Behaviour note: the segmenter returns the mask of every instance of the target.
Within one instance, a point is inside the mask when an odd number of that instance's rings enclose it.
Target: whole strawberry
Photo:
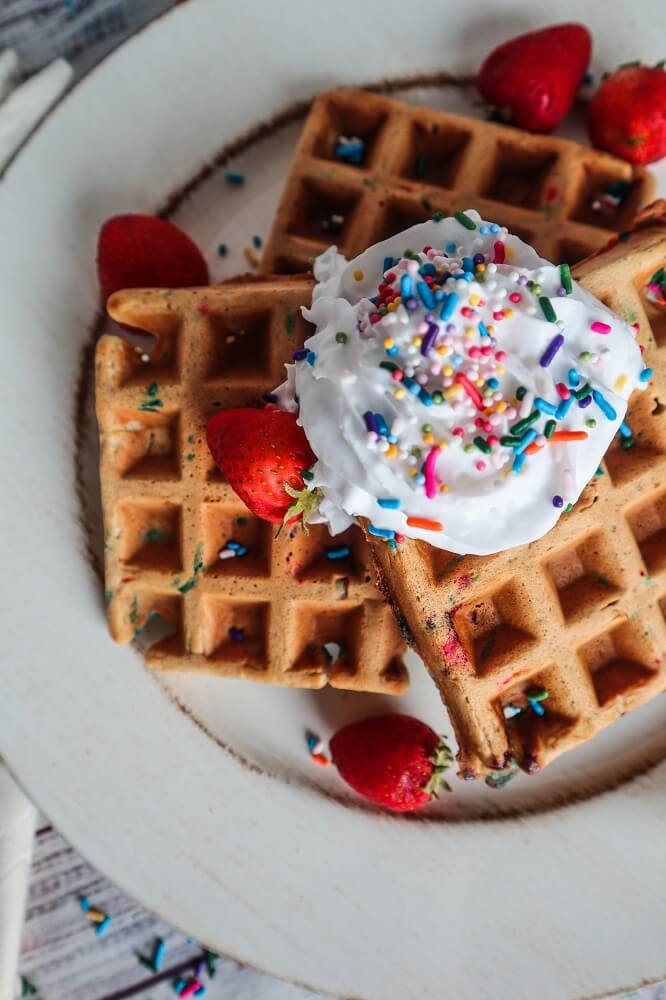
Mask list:
[[[635,164],[648,164],[666,156],[666,71],[663,66],[649,67],[635,64],[621,67],[605,79],[591,100],[588,109],[587,122],[590,139],[595,146]]]
[[[316,460],[303,430],[297,423],[295,414],[272,409],[239,408],[221,411],[211,418],[207,425],[207,440],[210,451],[216,463],[233,489],[257,517],[275,523],[288,523],[301,517],[304,523],[317,507],[321,497],[320,491],[307,489],[302,475]]]
[[[209,281],[208,267],[199,249],[190,238],[173,224],[153,216],[140,214],[124,214],[109,218],[101,227],[98,238],[97,259],[98,277],[102,295],[105,301],[115,291],[127,288],[149,287],[168,288],[208,285]]]
[[[405,715],[387,715],[372,717],[347,725],[336,733],[330,741],[332,759],[344,780],[358,793],[373,802],[394,811],[404,812],[417,810],[428,803],[435,795],[438,787],[450,788],[440,777],[453,760],[451,752],[445,743],[430,727],[416,719]]]
[[[518,127],[537,132],[551,132],[570,110],[585,73],[591,56],[591,37],[585,26],[574,23],[566,23],[523,34],[500,45],[483,62],[477,78],[477,87],[483,98],[497,110],[502,119]]]

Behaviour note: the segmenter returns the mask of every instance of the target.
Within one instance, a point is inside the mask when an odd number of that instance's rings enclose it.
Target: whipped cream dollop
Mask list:
[[[591,480],[615,434],[632,435],[624,421],[629,395],[648,380],[633,328],[574,282],[567,267],[553,266],[507,229],[482,220],[475,210],[417,225],[368,249],[349,263],[333,246],[316,260],[313,302],[303,315],[317,328],[288,369],[288,381],[275,392],[281,406],[299,409],[299,420],[317,458],[311,483],[325,494],[318,513],[335,534],[359,516],[369,519],[370,531],[395,545],[408,535],[454,553],[488,554],[535,540],[546,533]]]

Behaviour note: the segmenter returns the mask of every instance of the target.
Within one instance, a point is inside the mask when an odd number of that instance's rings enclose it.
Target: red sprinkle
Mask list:
[[[494,255],[493,262],[497,264],[502,264],[505,260],[505,244],[501,241],[496,241],[494,244]]]
[[[467,318],[471,317],[474,313],[474,311],[470,306],[465,306],[461,308],[461,315]]]
[[[562,383],[556,383],[556,390],[559,396],[564,400],[569,399],[571,394],[570,390],[567,386]]]
[[[502,350],[495,352],[495,357],[497,361],[501,363],[505,361],[506,359],[506,352]]]
[[[462,385],[464,390],[477,408],[481,410],[485,409],[485,403],[478,389],[475,387],[464,373],[458,372],[455,378],[456,382]]]

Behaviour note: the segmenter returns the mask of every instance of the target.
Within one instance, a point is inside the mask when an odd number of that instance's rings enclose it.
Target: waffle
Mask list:
[[[470,778],[513,768],[515,760],[529,774],[543,767],[562,752],[583,743],[607,725],[666,690],[666,334],[666,313],[653,312],[650,324],[643,290],[651,275],[666,262],[666,202],[660,202],[639,220],[636,228],[578,266],[575,275],[586,288],[626,320],[640,323],[639,339],[655,375],[646,391],[633,394],[626,419],[634,432],[635,446],[625,450],[616,439],[605,456],[602,474],[592,481],[573,510],[540,540],[489,557],[457,556],[410,539],[393,551],[384,543],[370,539],[382,584],[432,676],[449,711],[460,748],[460,775]]]
[[[265,274],[299,273],[310,268],[313,259],[333,242],[349,259],[377,242],[431,217],[436,210],[448,215],[472,206],[484,217],[507,227],[550,261],[574,263],[604,245],[612,233],[625,230],[639,208],[651,198],[654,184],[649,174],[607,154],[564,139],[527,133],[514,128],[415,106],[360,90],[339,90],[321,95],[314,103],[306,121],[259,270]],[[363,147],[360,164],[338,159],[340,137],[361,139]],[[618,183],[625,189],[618,205],[613,204]]]
[[[199,671],[294,687],[319,688],[327,684],[349,690],[400,694],[409,681],[401,656],[405,647],[389,609],[375,588],[370,554],[362,535],[355,529],[333,540],[325,527],[285,530],[276,538],[275,527],[252,516],[214,466],[205,441],[205,422],[219,408],[254,404],[284,377],[284,363],[309,333],[299,307],[310,300],[312,284],[306,277],[269,279],[240,279],[207,289],[125,291],[113,295],[107,307],[113,319],[158,337],[146,363],[124,338],[107,334],[100,339],[96,353],[96,403],[101,442],[101,478],[105,533],[105,564],[109,625],[112,636],[121,643],[135,638],[145,646],[148,665],[161,669]],[[348,554],[334,560],[327,552],[348,548]]]

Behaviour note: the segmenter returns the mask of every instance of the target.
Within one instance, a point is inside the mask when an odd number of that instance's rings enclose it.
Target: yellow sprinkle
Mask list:
[[[418,474],[418,470],[414,467],[410,467],[409,469],[408,467],[408,474],[410,477],[414,477]]]
[[[401,387],[399,387],[394,390],[394,397],[397,399],[402,399],[405,395],[406,390]]]
[[[505,373],[505,367],[503,366],[497,365],[496,368],[496,374],[501,375]]]
[[[507,318],[511,318],[513,314],[513,310],[509,308],[505,308],[503,309],[504,317]]]
[[[515,256],[513,248],[509,245],[505,245],[505,260],[511,262]]]
[[[476,270],[480,272],[485,272],[486,268],[485,264],[481,263],[480,262],[477,266],[476,264]]]
[[[494,334],[495,330],[494,325],[490,324],[487,324],[487,329],[490,335]]]
[[[427,433],[422,435],[422,441],[426,444],[432,444],[434,440],[434,437],[432,433]]]
[[[386,338],[383,342],[383,346],[385,349],[389,349],[393,347],[394,345],[394,340],[391,338]]]
[[[449,488],[448,484],[444,483],[440,483],[439,486],[439,492],[444,493],[448,492]]]
[[[446,399],[452,398],[458,395],[462,391],[462,387],[459,383],[455,383],[452,386],[444,390],[443,394]]]
[[[362,281],[364,277],[364,272],[360,269],[356,269],[353,273],[354,280],[358,282]]]
[[[464,334],[467,339],[471,339],[475,337],[477,332],[474,327],[467,327],[464,332]]]
[[[397,305],[395,301],[390,302],[387,307],[387,312],[393,312],[397,309]]]
[[[614,386],[615,391],[621,391],[626,384],[627,380],[627,374],[620,374],[616,380]]]
[[[470,305],[472,306],[476,306],[478,305],[480,301],[480,297],[475,294],[471,294],[473,295],[470,295],[468,300]]]
[[[477,387],[481,387],[485,385],[485,381],[484,378],[480,377],[476,379],[475,378],[474,383]]]
[[[454,374],[454,369],[450,366],[448,365],[443,368],[442,373],[445,377],[450,377]]]
[[[443,449],[448,448],[449,444],[449,441],[445,439],[439,439],[437,443],[439,447]]]
[[[501,413],[505,411],[507,407],[506,401],[502,400],[496,403],[495,410],[496,412]]]
[[[392,459],[398,457],[398,449],[395,444],[391,444],[385,453],[387,458]]]
[[[416,347],[420,347],[422,344],[422,337],[418,336],[415,336],[412,340],[412,345]]]

